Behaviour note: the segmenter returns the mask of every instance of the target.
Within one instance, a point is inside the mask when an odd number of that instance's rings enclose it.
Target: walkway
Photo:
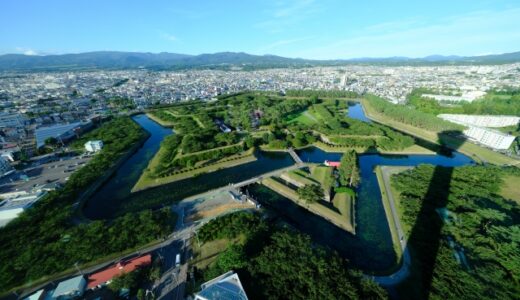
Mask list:
[[[372,277],[374,281],[384,286],[388,286],[397,284],[409,276],[410,272],[411,262],[411,257],[408,249],[406,243],[407,243],[404,232],[402,228],[395,204],[394,198],[390,188],[390,171],[387,166],[381,166],[382,176],[384,187],[380,187],[384,188],[389,201],[392,215],[396,229],[399,240],[399,244],[402,255],[402,262],[401,266],[399,270],[390,275],[384,276],[374,276]]]
[[[301,159],[296,153],[292,147],[290,148],[288,148],[288,152],[297,164],[299,165],[303,164],[303,161]]]

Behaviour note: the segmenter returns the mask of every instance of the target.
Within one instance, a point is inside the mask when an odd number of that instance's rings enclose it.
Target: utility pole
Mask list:
[[[80,268],[78,266],[78,262],[75,262],[74,265],[79,273],[82,275],[84,275]]]

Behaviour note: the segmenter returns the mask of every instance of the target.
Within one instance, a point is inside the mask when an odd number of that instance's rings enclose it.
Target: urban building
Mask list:
[[[0,177],[2,177],[9,174],[10,173],[14,170],[10,163],[9,162],[8,158],[2,155],[0,157]]]
[[[201,291],[195,295],[195,300],[210,300],[227,299],[246,300],[248,299],[239,278],[237,274],[232,271],[230,271],[202,284],[201,287]]]
[[[520,121],[520,117],[516,116],[502,115],[477,115],[455,114],[439,114],[438,117],[451,122],[463,125],[468,125],[480,127],[490,127],[497,128],[501,127],[514,126],[518,125]]]
[[[89,141],[84,144],[86,151],[91,152],[97,152],[103,149],[103,142],[100,140],[92,140],[94,141]]]
[[[79,275],[81,276],[74,277],[64,281],[60,282],[55,289],[52,294],[52,300],[65,300],[78,298],[82,296],[85,290],[86,286],[86,281],[83,275]]]
[[[47,192],[43,191],[33,193],[24,192],[5,193],[0,195],[4,200],[0,204],[0,228],[4,226],[12,220],[18,217],[22,212],[30,207],[45,196]]]
[[[466,136],[471,139],[483,145],[491,148],[495,150],[507,150],[515,140],[515,136],[505,134],[500,132],[485,128],[474,126],[469,126],[469,128],[463,131]]]
[[[101,271],[91,274],[88,278],[87,288],[92,289],[103,286],[110,283],[113,278],[120,275],[124,273],[129,273],[139,268],[150,265],[152,261],[150,253],[136,258],[115,264]]]
[[[12,128],[23,128],[25,125],[25,121],[26,119],[19,113],[7,113],[3,112],[5,113],[0,113],[0,128],[7,128],[5,127]]]
[[[36,145],[38,149],[45,145],[45,141],[49,138],[53,138],[57,139],[60,143],[64,143],[69,141],[87,130],[92,127],[92,122],[88,121],[84,122],[76,122],[68,124],[59,124],[51,126],[37,128],[35,131]]]

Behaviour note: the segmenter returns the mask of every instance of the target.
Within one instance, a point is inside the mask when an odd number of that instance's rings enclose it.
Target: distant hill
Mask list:
[[[473,57],[433,55],[422,58],[394,57],[380,58],[360,58],[344,60],[312,60],[297,58],[289,58],[273,55],[255,55],[239,52],[224,52],[209,54],[191,55],[161,52],[161,53],[122,52],[108,51],[100,51],[75,54],[32,56],[17,54],[0,55],[0,71],[47,71],[85,69],[133,69],[137,68],[158,69],[216,68],[228,68],[233,67],[256,68],[293,67],[338,65],[358,64],[381,65],[447,65],[456,64],[498,64],[520,62],[520,52],[509,53],[496,55],[474,56]]]

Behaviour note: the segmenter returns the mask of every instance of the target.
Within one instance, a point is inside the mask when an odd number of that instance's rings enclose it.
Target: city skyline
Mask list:
[[[455,55],[468,56],[514,52],[520,50],[520,33],[515,30],[515,22],[520,13],[520,5],[512,1],[458,1],[452,4],[447,1],[425,4],[416,4],[405,1],[390,4],[382,2],[370,5],[331,0],[323,1],[306,0],[302,1],[275,1],[247,3],[228,1],[224,3],[190,3],[161,1],[151,4],[135,4],[117,1],[105,3],[53,1],[42,3],[27,1],[22,4],[5,0],[0,6],[0,54],[13,53],[32,55],[74,53],[105,50],[110,51],[165,52],[195,54],[232,51],[256,54],[270,54],[311,59],[345,59],[363,57],[386,57],[397,56],[420,57],[431,55]]]

